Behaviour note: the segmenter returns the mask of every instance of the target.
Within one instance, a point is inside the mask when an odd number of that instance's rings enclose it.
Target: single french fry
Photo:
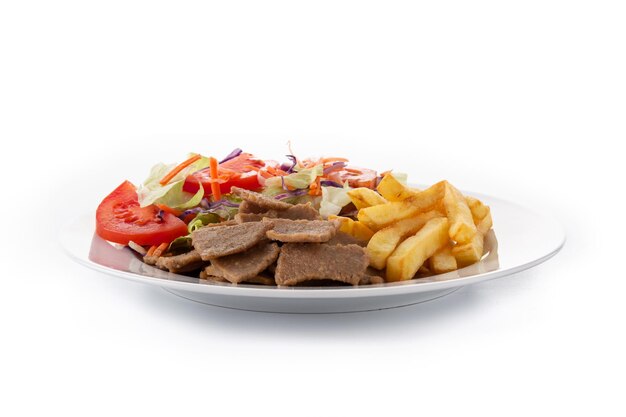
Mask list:
[[[469,243],[458,245],[452,248],[452,253],[456,260],[458,267],[464,267],[477,262],[482,258],[484,247],[484,234],[477,232]]]
[[[469,196],[465,196],[465,199],[470,209],[473,218],[476,225],[490,212],[490,208],[479,200],[473,197]]]
[[[464,244],[469,243],[477,232],[477,229],[470,209],[463,195],[453,186],[446,182],[445,189],[445,194],[443,202],[447,215],[450,221],[450,238],[460,244]]]
[[[450,222],[445,218],[438,217],[428,221],[414,236],[408,238],[397,247],[387,261],[387,271],[386,275],[387,281],[398,281],[412,279],[423,264],[430,257],[449,242],[449,228]]]
[[[338,221],[340,225],[338,230],[342,232],[346,233],[361,241],[368,242],[372,236],[373,236],[374,232],[362,223],[347,217],[337,216],[329,216],[328,220],[333,220]]]
[[[490,210],[487,206],[488,211],[486,215],[484,217],[476,226],[477,226],[477,230],[484,235],[486,235],[493,225],[493,222]]]
[[[384,204],[388,201],[385,198],[375,191],[364,187],[360,187],[351,190],[347,193],[352,202],[358,210],[368,207]]]
[[[377,188],[378,192],[388,201],[402,201],[407,199],[407,198],[415,196],[417,193],[412,190],[408,187],[397,180],[391,173],[387,173],[382,179]]]
[[[359,221],[375,231],[379,230],[392,224],[400,220],[412,217],[417,215],[420,213],[420,209],[407,202],[390,202],[385,204],[369,207],[359,210],[357,217]]]
[[[438,274],[453,271],[457,269],[457,262],[455,258],[452,253],[452,243],[448,242],[446,245],[430,257],[428,264],[431,270],[436,274]]]
[[[389,226],[378,231],[372,236],[367,246],[367,250],[370,260],[370,266],[379,269],[385,268],[387,259],[393,252],[401,241],[406,237],[414,234],[426,224],[430,219],[440,216],[437,212],[432,211],[401,220]]]

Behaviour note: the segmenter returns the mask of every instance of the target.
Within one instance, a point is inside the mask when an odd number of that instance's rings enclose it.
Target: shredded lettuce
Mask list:
[[[342,208],[351,203],[351,199],[347,194],[351,189],[346,181],[343,188],[333,187],[322,187],[322,199],[319,211],[321,216],[325,218],[331,215],[337,215],[341,212]]]
[[[200,213],[188,224],[188,228],[189,234],[196,230],[210,223],[216,223],[220,222],[220,216],[215,213]]]
[[[204,191],[203,187],[199,187],[199,191],[194,194],[183,191],[183,187],[185,179],[188,175],[205,168],[209,167],[209,158],[203,157],[184,169],[171,179],[169,183],[164,186],[158,182],[177,166],[174,164],[166,165],[168,164],[159,163],[152,168],[149,177],[137,191],[139,201],[141,208],[154,204],[163,204],[175,209],[182,210],[197,206],[204,196]]]
[[[193,249],[191,235],[183,236],[177,238],[169,244],[168,252],[175,254],[179,254],[188,252]]]
[[[298,167],[293,168],[298,171],[282,177],[273,177],[266,180],[265,187],[273,189],[283,189],[283,179],[285,185],[292,188],[301,189],[309,187],[316,179],[318,177],[323,175],[323,165],[320,164],[312,168],[303,169]]]

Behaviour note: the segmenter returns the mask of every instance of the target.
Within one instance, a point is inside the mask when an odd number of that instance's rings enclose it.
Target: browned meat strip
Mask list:
[[[278,212],[277,218],[282,218],[294,220],[317,220],[322,219],[318,211],[309,203],[305,204],[301,204],[293,205],[287,209],[283,211]]]
[[[237,253],[242,252],[252,247],[265,238],[265,234],[273,226],[269,223],[257,222],[250,222],[250,223],[231,225],[226,226],[204,227],[197,230],[192,233],[192,243],[194,247],[200,254],[202,260],[208,260]]]
[[[275,286],[276,284],[275,280],[274,280],[273,276],[265,275],[266,274],[262,274],[245,280],[245,283],[262,285]]]
[[[232,187],[230,192],[247,201],[256,205],[265,211],[270,210],[286,210],[292,205],[264,195],[237,187]]]
[[[346,233],[339,231],[338,230],[334,237],[330,239],[327,243],[333,245],[342,244],[340,245],[356,244],[360,246],[367,246],[367,242],[362,241]]]
[[[268,218],[264,218],[262,223],[272,225],[272,227],[267,233],[267,237],[273,240],[277,240],[283,242],[325,242],[331,239],[336,233],[338,224],[334,222],[319,220],[312,221],[306,220],[272,219]]]
[[[243,252],[219,258],[213,259],[211,265],[216,275],[222,276],[232,283],[237,283],[246,281],[258,275],[275,262],[279,255],[280,249],[276,243],[265,241]]]
[[[365,249],[357,245],[335,245],[321,244],[289,243],[282,246],[276,269],[275,279],[278,285],[292,286],[308,280],[323,279],[330,279],[356,285],[364,275],[369,262]]]
[[[264,213],[244,213],[240,212],[234,216],[237,223],[257,222],[262,221],[264,217],[274,218],[278,217],[278,212],[274,210],[269,211]]]
[[[235,216],[235,220],[239,223],[242,223],[260,221],[264,218],[283,218],[293,220],[317,220],[322,219],[318,211],[309,203],[307,204],[300,204],[294,205],[287,209],[279,211],[275,210],[270,210],[263,212],[250,212],[246,207],[246,211],[242,211],[240,205],[240,212]]]
[[[217,282],[228,282],[226,279],[220,276],[212,275],[206,272],[206,268],[200,272],[199,278],[200,276],[200,279]]]
[[[368,267],[365,272],[360,281],[359,280],[359,285],[381,284],[385,282],[384,278],[381,276],[381,272],[373,268]]]
[[[205,268],[200,274],[200,278],[220,282],[231,282],[222,275],[222,271],[216,268],[212,265]],[[247,278],[240,282],[248,283],[264,285],[277,285],[272,274],[263,273]]]
[[[158,256],[149,256],[147,255],[143,257],[143,262],[147,264],[152,266],[156,266],[157,263],[159,258]]]
[[[244,200],[240,203],[239,208],[239,213],[254,214],[264,213],[267,210],[254,203],[246,200]]]
[[[162,269],[166,269],[174,273],[183,272],[187,272],[199,269],[205,264],[196,250],[191,251],[183,254],[172,256],[163,256],[159,257],[156,263],[156,266]]]

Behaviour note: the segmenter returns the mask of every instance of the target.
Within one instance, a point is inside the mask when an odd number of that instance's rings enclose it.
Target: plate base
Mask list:
[[[403,307],[434,300],[450,294],[463,287],[458,287],[421,293],[403,294],[391,297],[363,297],[316,299],[299,298],[295,299],[282,299],[255,297],[236,297],[206,293],[193,292],[162,287],[165,291],[185,299],[212,306],[248,311],[273,313],[312,314],[328,314],[360,312],[379,310]]]

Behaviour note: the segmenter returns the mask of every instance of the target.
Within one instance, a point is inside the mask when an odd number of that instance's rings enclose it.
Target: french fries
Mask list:
[[[457,268],[457,263],[456,259],[452,253],[453,244],[449,241],[446,245],[436,252],[429,260],[429,269],[433,271],[436,274],[444,273],[456,270]]]
[[[484,204],[479,200],[473,197],[469,196],[465,196],[465,199],[471,211],[475,224],[478,224],[480,220],[481,220],[490,212],[490,208]]]
[[[345,233],[349,234],[355,238],[364,242],[368,242],[373,236],[374,232],[362,223],[347,217],[337,216],[329,216],[327,220],[334,220],[339,221],[340,225],[338,230]]]
[[[407,218],[415,216],[420,213],[427,211],[439,205],[445,193],[446,187],[446,182],[442,181],[423,191],[415,193],[411,196],[402,201],[395,201],[384,204],[369,207],[359,210],[358,219],[371,229],[377,231],[398,221]],[[386,178],[391,175],[387,174]]]
[[[370,258],[370,265],[377,269],[381,269],[385,268],[387,259],[392,253],[400,242],[406,237],[414,234],[426,224],[431,219],[440,216],[436,211],[432,211],[401,220],[393,224],[374,233],[367,245],[367,251]]]
[[[357,217],[359,221],[375,231],[379,230],[401,220],[418,215],[422,210],[405,201],[400,202],[390,202],[385,204],[369,207],[359,210]]]
[[[402,201],[414,196],[417,192],[413,190],[401,183],[391,174],[386,174],[383,178],[377,187],[377,191],[388,201]]]
[[[445,194],[443,202],[447,215],[450,220],[450,238],[458,243],[463,244],[471,242],[477,232],[472,213],[464,197],[456,188],[447,182],[445,182]]]
[[[484,235],[481,233],[476,233],[469,243],[458,245],[452,248],[452,253],[456,260],[459,267],[464,267],[479,261],[482,257],[484,248]]]
[[[346,218],[336,218],[342,222],[340,230],[367,241],[367,250],[372,268],[386,271],[386,281],[401,281],[424,276],[426,270],[430,274],[439,274],[449,272],[480,261],[484,253],[484,238],[493,225],[490,208],[478,199],[464,195],[447,181],[441,181],[424,190],[420,190],[406,186],[391,174],[386,174],[377,186],[377,192],[366,188],[358,188],[350,191],[349,196],[358,210],[357,221]]]
[[[438,217],[428,221],[414,236],[408,238],[397,247],[387,261],[387,268],[386,275],[387,281],[398,281],[412,279],[413,277],[426,260],[447,244],[449,240],[448,236],[450,223],[447,218]]]
[[[359,187],[351,190],[347,193],[352,202],[358,210],[368,207],[384,204],[388,201],[385,198],[375,191],[371,189],[363,187]]]

